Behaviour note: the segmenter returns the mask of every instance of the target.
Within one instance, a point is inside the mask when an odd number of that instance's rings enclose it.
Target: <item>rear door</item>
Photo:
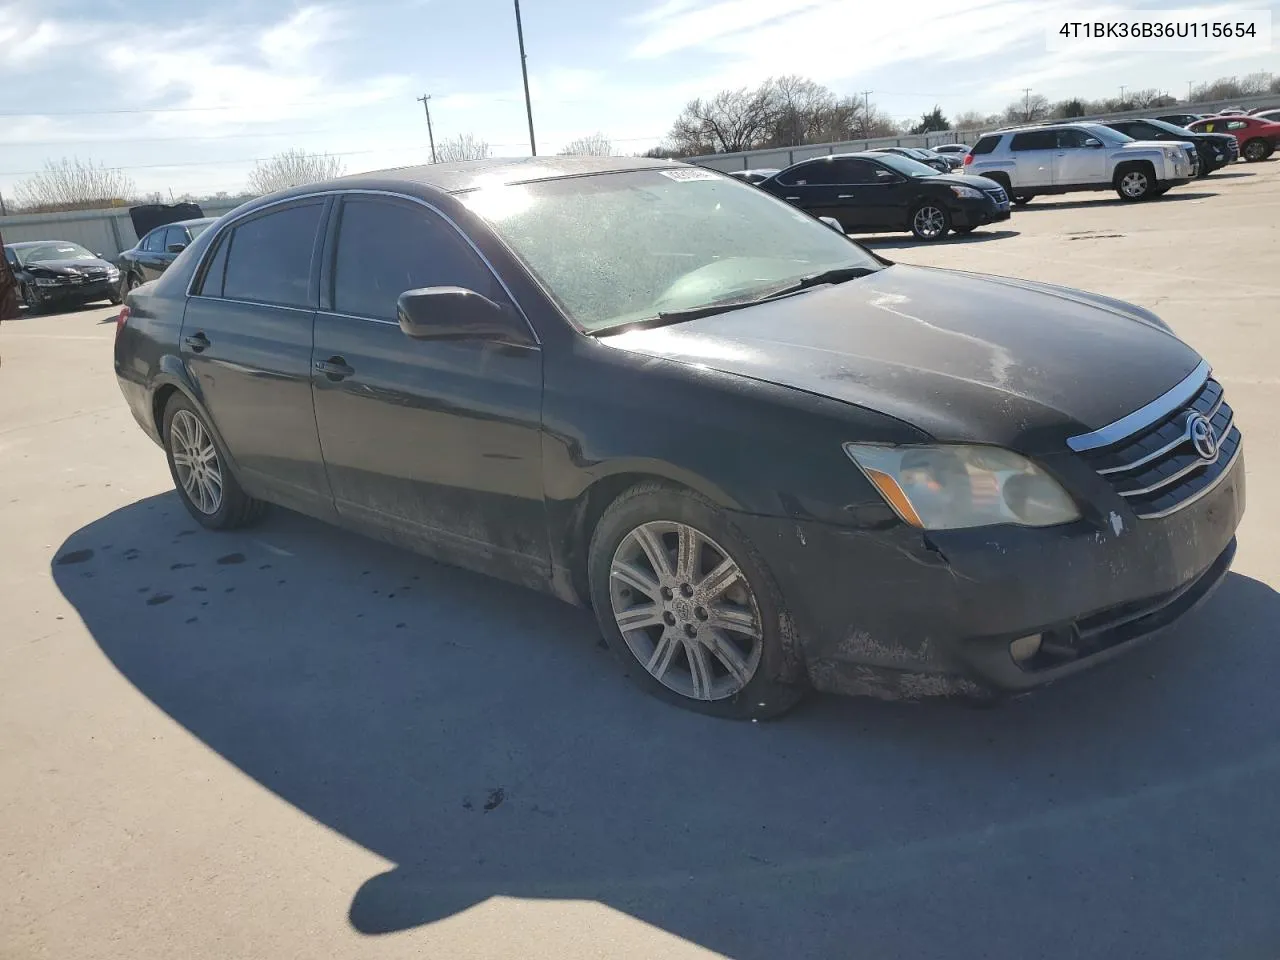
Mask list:
[[[837,190],[835,185],[831,158],[821,158],[799,164],[785,171],[769,184],[774,194],[816,216],[835,216]]]
[[[311,384],[312,341],[318,281],[318,246],[328,203],[326,199],[309,199],[267,208],[222,231],[198,280],[197,293],[189,298],[182,329],[182,357],[249,493],[319,516],[330,517],[335,513],[323,465],[313,406]]]
[[[454,225],[426,206],[409,200],[358,194],[345,198],[331,232],[313,355],[315,412],[324,457],[339,514],[363,524],[387,530],[447,560],[527,582],[544,579],[550,562],[543,494],[541,429],[542,353],[533,336],[520,344],[481,339],[419,340],[406,337],[397,321],[397,299],[404,291],[433,286],[455,286],[473,290],[519,314],[491,270]]]
[[[1101,141],[1084,130],[1073,128],[1056,130],[1057,149],[1054,154],[1053,182],[1056,186],[1089,185],[1105,182],[1107,178],[1107,157]]]
[[[1053,130],[1033,130],[1014,134],[1011,140],[1010,149],[1015,159],[1015,170],[1012,183],[1015,189],[1053,186],[1054,182],[1054,161],[1057,150],[1057,132]]]
[[[143,282],[156,279],[163,273],[168,264],[161,255],[164,249],[164,242],[168,228],[163,226],[155,229],[148,233],[138,245],[135,260],[138,265]]]

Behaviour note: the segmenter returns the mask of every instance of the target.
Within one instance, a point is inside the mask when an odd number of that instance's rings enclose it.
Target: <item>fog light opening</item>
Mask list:
[[[1042,634],[1023,636],[1011,642],[1009,646],[1010,655],[1015,663],[1022,664],[1034,658],[1041,648],[1042,642]]]

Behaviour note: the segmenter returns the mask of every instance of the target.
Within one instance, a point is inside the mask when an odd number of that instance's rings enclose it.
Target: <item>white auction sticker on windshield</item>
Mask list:
[[[682,168],[678,169],[664,170],[659,171],[662,175],[674,180],[681,181],[716,180],[720,179],[719,175],[707,169],[695,168]]]

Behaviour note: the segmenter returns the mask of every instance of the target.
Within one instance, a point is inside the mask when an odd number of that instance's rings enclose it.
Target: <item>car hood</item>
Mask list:
[[[41,270],[68,275],[84,271],[88,269],[94,271],[110,269],[113,265],[105,260],[94,259],[60,260],[48,260],[30,261],[23,266],[28,270]]]
[[[921,182],[942,185],[962,185],[981,190],[989,190],[1000,185],[986,177],[956,173],[939,173],[934,176],[915,178]]]
[[[1031,453],[1060,450],[1067,437],[1100,428],[1136,410],[1173,387],[1197,366],[1201,358],[1146,311],[1100,296],[1033,282],[896,264],[869,276],[758,305],[677,324],[601,337],[600,342],[614,348],[709,368],[832,398],[888,414],[943,440],[991,443]]]

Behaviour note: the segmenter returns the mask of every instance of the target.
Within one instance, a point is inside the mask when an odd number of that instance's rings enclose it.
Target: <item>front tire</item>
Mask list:
[[[966,226],[962,227],[953,227],[953,232],[958,236],[966,236],[972,233],[976,227],[973,226]]]
[[[912,211],[910,221],[910,228],[913,235],[921,241],[930,242],[942,239],[950,229],[951,223],[948,211],[942,204],[927,200]]]
[[[1122,201],[1131,202],[1143,201],[1152,195],[1157,187],[1154,176],[1151,170],[1144,166],[1132,166],[1117,172],[1115,176],[1114,185],[1118,195]]]
[[[713,504],[695,493],[653,482],[629,489],[610,505],[597,524],[588,552],[588,576],[592,602],[602,634],[634,683],[663,700],[697,712],[733,719],[765,719],[785,713],[805,695],[804,686],[774,679],[794,673],[788,658],[792,638],[782,634],[791,621],[769,569],[743,534]]]
[[[231,472],[208,424],[190,401],[182,393],[175,393],[166,406],[162,423],[162,433],[168,464],[177,491],[188,511],[198,523],[210,529],[225,530],[248,526],[258,521],[264,512],[265,504],[247,495]]]
[[[28,314],[34,314],[40,312],[43,308],[45,304],[30,284],[22,283],[19,287],[19,293],[22,304],[26,307]]]

